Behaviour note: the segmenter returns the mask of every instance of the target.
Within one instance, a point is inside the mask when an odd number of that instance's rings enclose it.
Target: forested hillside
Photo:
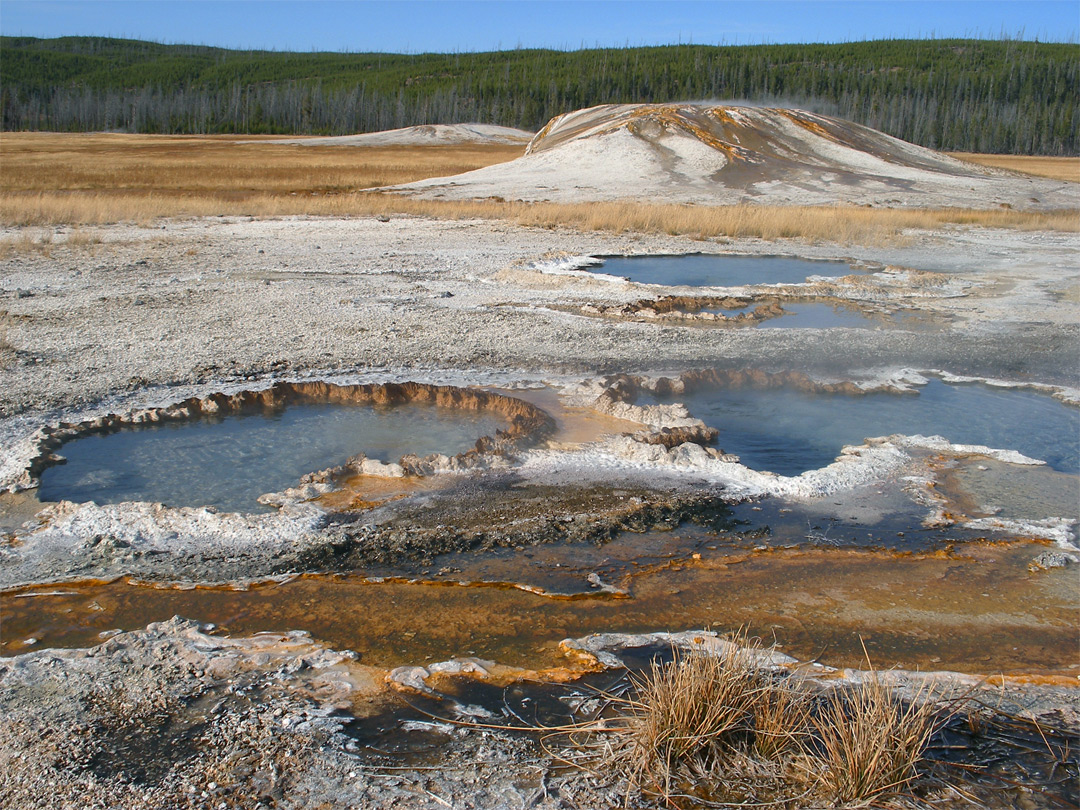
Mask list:
[[[282,133],[346,134],[427,123],[481,122],[535,129],[558,113],[601,103],[694,100],[740,100],[754,103],[801,106],[863,123],[901,138],[938,149],[1026,154],[1080,154],[1080,46],[1072,44],[969,40],[892,40],[824,45],[676,46],[571,51],[521,50],[488,53],[420,54],[299,53],[231,50],[100,38],[40,39],[6,36],[0,39],[0,80],[3,128],[67,131],[108,130],[169,133]]]

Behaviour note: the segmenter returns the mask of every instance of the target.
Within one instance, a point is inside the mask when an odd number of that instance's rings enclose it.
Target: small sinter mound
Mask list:
[[[921,207],[955,206],[1008,207],[1029,208],[1075,206],[1080,200],[1080,185],[1029,178],[968,163],[854,123],[801,110],[701,104],[622,104],[597,106],[555,117],[534,137],[523,158],[448,178],[434,178],[395,188],[428,197],[521,199],[530,201],[639,200],[674,203],[720,204],[751,203],[804,205],[845,203]]]
[[[527,144],[535,133],[509,127],[478,123],[460,124],[428,124],[383,131],[351,135],[295,138],[288,138],[262,142],[281,144],[292,144],[304,146],[377,146],[477,144]]]

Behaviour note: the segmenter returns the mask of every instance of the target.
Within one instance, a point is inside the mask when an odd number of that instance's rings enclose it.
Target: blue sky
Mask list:
[[[686,43],[719,44],[826,42],[881,38],[1022,36],[1029,39],[1077,42],[1080,37],[1080,0],[938,0],[854,0],[822,3],[816,0],[686,1],[595,2],[510,0],[467,1],[383,0],[0,0],[0,34],[33,36],[98,35],[244,48],[410,52],[495,50],[522,47],[578,48],[596,46]]]

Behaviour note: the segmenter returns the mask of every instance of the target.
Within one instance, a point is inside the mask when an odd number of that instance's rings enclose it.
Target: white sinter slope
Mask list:
[[[393,188],[397,191],[429,198],[461,199],[495,197],[520,200],[569,202],[623,199],[718,205],[740,203],[803,205],[845,203],[877,206],[1058,208],[1080,206],[1080,184],[1036,178],[970,164],[851,122],[799,110],[690,104],[638,105],[604,105],[561,115],[551,120],[533,139],[523,157],[456,176],[430,179]]]

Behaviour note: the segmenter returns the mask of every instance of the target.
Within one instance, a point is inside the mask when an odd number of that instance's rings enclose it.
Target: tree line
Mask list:
[[[535,130],[558,113],[602,103],[708,100],[802,107],[852,120],[918,144],[938,149],[1023,154],[1080,155],[1080,45],[1009,40],[885,40],[836,44],[729,46],[688,45],[567,51],[536,50],[443,54],[305,53],[236,50],[90,37],[47,39],[3,36],[0,40],[0,106],[4,130],[105,131],[188,134],[230,133],[347,134],[429,123],[482,122]]]

